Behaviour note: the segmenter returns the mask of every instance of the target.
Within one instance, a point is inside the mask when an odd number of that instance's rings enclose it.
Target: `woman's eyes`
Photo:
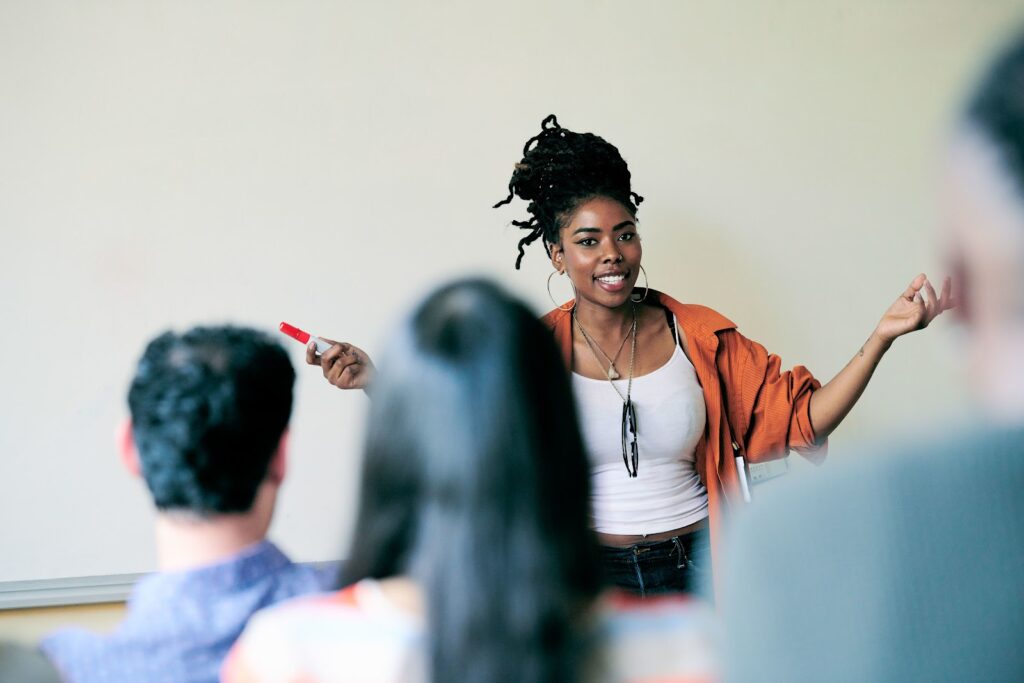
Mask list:
[[[595,238],[583,238],[576,243],[580,246],[587,247],[595,246],[599,241]],[[630,232],[619,235],[618,240],[626,242],[631,241],[636,238],[636,233]]]

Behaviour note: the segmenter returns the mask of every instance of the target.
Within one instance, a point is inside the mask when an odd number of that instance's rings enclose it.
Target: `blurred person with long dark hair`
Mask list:
[[[951,145],[943,194],[948,258],[958,286],[959,314],[965,344],[961,349],[974,406],[973,424],[951,433],[877,449],[877,456],[851,461],[815,481],[797,481],[761,500],[756,510],[739,520],[724,577],[724,602],[730,647],[728,679],[736,682],[903,681],[1024,681],[1024,352],[1024,32],[986,71],[965,107]]]
[[[713,648],[705,608],[682,596],[640,603],[634,599],[603,596],[598,548],[590,526],[589,468],[577,423],[568,374],[548,331],[526,308],[490,284],[472,280],[442,287],[414,309],[393,337],[375,382],[365,445],[359,508],[352,551],[343,571],[346,588],[330,596],[298,600],[256,616],[226,664],[222,678],[229,683],[308,681],[522,683],[551,681],[704,680],[713,673]]]

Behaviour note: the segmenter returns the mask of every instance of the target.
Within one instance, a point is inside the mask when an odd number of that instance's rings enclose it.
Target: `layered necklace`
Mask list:
[[[638,462],[637,423],[634,405],[631,400],[631,389],[636,348],[636,340],[638,323],[635,304],[632,304],[632,323],[629,331],[624,338],[614,358],[610,358],[584,329],[574,311],[572,317],[592,354],[596,363],[604,370],[604,364],[598,356],[598,352],[607,359],[609,364],[605,374],[612,387],[623,402],[621,432],[622,456],[628,474],[632,479],[637,476]],[[627,391],[625,396],[613,382],[621,376],[614,368],[614,363],[628,338],[632,339],[628,372]]]

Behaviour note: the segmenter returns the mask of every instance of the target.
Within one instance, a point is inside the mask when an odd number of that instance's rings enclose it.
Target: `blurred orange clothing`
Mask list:
[[[781,372],[781,359],[738,332],[734,323],[712,309],[699,305],[685,304],[652,289],[648,294],[645,304],[656,303],[674,315],[688,346],[688,355],[703,391],[707,414],[705,432],[697,447],[696,469],[708,492],[713,564],[717,564],[719,534],[723,517],[731,506],[743,505],[734,454],[743,454],[749,464],[783,457],[793,449],[816,463],[826,456],[827,443],[817,444],[809,412],[811,394],[821,385],[804,366]],[[541,319],[550,328],[571,369],[573,353],[572,318],[568,304],[551,311]]]

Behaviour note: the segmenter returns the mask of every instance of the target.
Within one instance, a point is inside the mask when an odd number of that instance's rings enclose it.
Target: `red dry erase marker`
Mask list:
[[[308,346],[311,339],[315,342],[317,353],[321,354],[327,351],[332,345],[318,337],[311,335],[307,332],[291,325],[285,322],[281,322],[278,329],[285,334]]]

